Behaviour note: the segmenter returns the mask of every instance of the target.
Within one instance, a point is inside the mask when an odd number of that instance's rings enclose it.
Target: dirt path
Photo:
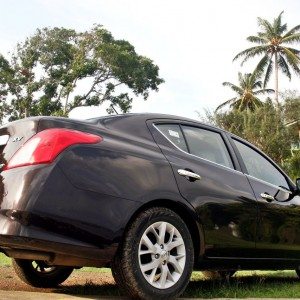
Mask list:
[[[115,296],[119,296],[120,294],[118,289],[110,272],[94,272],[75,270],[69,278],[60,286],[58,288],[52,289],[34,288],[24,283],[16,276],[12,267],[8,266],[0,267],[0,290],[11,291],[24,291],[45,292],[49,292],[71,294],[92,295]]]

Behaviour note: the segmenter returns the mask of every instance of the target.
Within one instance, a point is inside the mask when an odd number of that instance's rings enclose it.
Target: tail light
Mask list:
[[[8,163],[3,169],[6,170],[18,167],[30,165],[41,164],[45,164],[53,162],[56,157],[63,151],[67,148],[73,145],[80,144],[92,144],[100,142],[103,139],[99,136],[74,130],[67,129],[61,128],[53,128],[51,129],[47,129],[40,132],[35,135],[27,141],[24,144],[13,156]]]

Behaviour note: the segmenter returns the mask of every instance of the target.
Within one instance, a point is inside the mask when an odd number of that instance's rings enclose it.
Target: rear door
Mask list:
[[[293,188],[290,181],[284,173],[267,157],[249,144],[237,139],[233,139],[234,146],[237,150],[244,164],[243,168],[258,200],[258,215],[257,238],[256,242],[257,248],[257,256],[262,257],[287,258],[300,258],[300,197],[296,195],[294,196],[292,192]]]
[[[156,120],[147,123],[157,143],[168,160],[172,167],[180,192],[185,199],[191,203],[197,212],[204,231],[205,239],[205,255],[211,257],[251,257],[255,247],[255,239],[257,212],[257,203],[246,176],[242,173],[225,134],[218,130],[203,126],[199,126],[195,123],[165,120]]]

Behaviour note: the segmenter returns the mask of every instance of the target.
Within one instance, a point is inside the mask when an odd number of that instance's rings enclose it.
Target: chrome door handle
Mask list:
[[[261,193],[260,195],[261,197],[269,202],[276,200],[275,199],[273,196],[266,193]]]
[[[201,176],[193,172],[186,170],[182,169],[178,169],[178,173],[179,175],[194,179],[195,180],[200,180],[201,178]]]

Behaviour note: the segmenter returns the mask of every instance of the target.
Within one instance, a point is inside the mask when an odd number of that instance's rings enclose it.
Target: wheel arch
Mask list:
[[[196,212],[183,203],[182,202],[166,199],[157,199],[148,202],[139,207],[134,213],[129,220],[124,231],[125,233],[130,225],[140,213],[150,208],[155,207],[164,207],[169,209],[173,211],[179,215],[187,225],[189,231],[191,235],[194,247],[195,259],[195,266],[198,262],[200,257],[203,255],[205,247],[204,243],[204,235],[203,231],[202,226],[197,219]]]

